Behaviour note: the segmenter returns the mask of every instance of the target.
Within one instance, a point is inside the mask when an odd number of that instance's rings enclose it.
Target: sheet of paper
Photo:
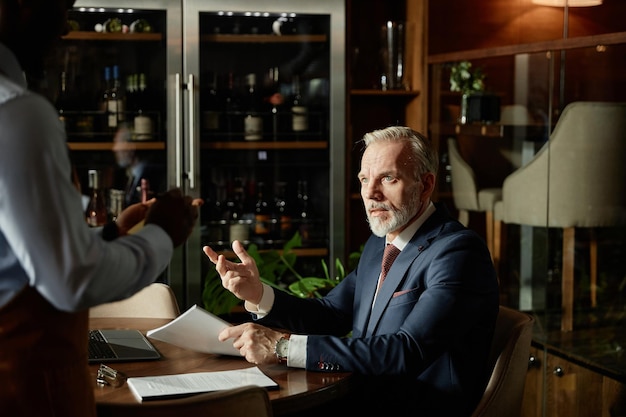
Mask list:
[[[278,384],[262,372],[257,366],[248,368],[237,370],[180,374],[160,376],[140,377],[132,377],[127,380],[130,389],[139,401],[146,401],[201,393],[206,392],[229,389],[250,385],[255,385],[268,388],[277,388]]]
[[[175,319],[167,324],[158,328],[147,331],[147,336],[154,339],[166,342],[188,349],[205,353],[220,354],[236,356],[240,356],[239,351],[232,346],[232,339],[222,342],[218,340],[218,335],[222,329],[232,325],[198,306],[194,305],[185,312]]]

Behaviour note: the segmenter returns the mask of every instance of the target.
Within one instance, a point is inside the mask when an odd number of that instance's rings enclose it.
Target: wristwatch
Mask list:
[[[281,363],[285,363],[287,362],[289,346],[289,340],[290,334],[285,334],[276,342],[275,349],[275,354],[280,364]]]

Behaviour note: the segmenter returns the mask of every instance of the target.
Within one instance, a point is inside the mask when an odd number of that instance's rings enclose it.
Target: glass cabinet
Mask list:
[[[304,273],[319,274],[323,260],[332,267],[334,258],[343,256],[344,146],[344,7],[330,0],[307,4],[278,0],[257,5],[246,1],[228,2],[144,0],[106,2],[79,0],[69,14],[72,30],[63,40],[61,49],[50,59],[46,76],[39,88],[54,102],[66,127],[69,149],[84,196],[91,192],[88,172],[97,172],[98,186],[106,195],[110,218],[122,207],[173,187],[180,187],[187,194],[204,200],[198,225],[188,242],[177,251],[163,279],[174,288],[182,308],[202,302],[204,278],[210,266],[201,249],[204,244],[229,254],[230,241],[238,239],[261,250],[278,250],[299,231],[303,246],[295,248]]]

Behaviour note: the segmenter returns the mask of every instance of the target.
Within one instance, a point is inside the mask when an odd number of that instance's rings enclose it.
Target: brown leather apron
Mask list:
[[[13,417],[96,417],[92,380],[87,363],[87,350],[88,310],[76,313],[68,313],[57,310],[34,289],[27,287],[5,306],[0,309],[0,414]]]

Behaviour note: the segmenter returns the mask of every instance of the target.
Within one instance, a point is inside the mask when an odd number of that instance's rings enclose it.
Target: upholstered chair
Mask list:
[[[565,107],[548,141],[536,154],[530,162],[512,173],[504,180],[502,188],[502,201],[495,205],[494,260],[498,264],[501,251],[501,222],[539,227],[562,228],[562,330],[568,331],[573,329],[574,276],[576,230],[582,228],[598,228],[622,226],[626,224],[626,103],[594,102],[574,102]],[[590,253],[590,289],[591,305],[596,306],[597,270],[597,241],[591,232]]]
[[[489,188],[479,189],[476,181],[476,177],[474,172],[470,165],[465,161],[460,153],[457,141],[453,138],[448,138],[448,151],[451,168],[451,174],[452,192],[454,204],[459,213],[458,221],[468,227],[470,217],[469,212],[480,212],[485,213],[485,221],[486,229],[485,233],[487,246],[492,254],[493,252],[493,210],[494,204],[502,198],[502,192],[501,188]]]
[[[492,370],[488,384],[479,403],[470,417],[520,417],[521,409],[528,366],[533,330],[534,318],[528,314],[505,306],[500,306],[490,351],[489,359]]]
[[[175,319],[180,313],[176,297],[172,289],[167,284],[155,282],[144,288],[130,297],[122,300],[103,304],[90,308],[90,317],[133,317],[154,318]]]

